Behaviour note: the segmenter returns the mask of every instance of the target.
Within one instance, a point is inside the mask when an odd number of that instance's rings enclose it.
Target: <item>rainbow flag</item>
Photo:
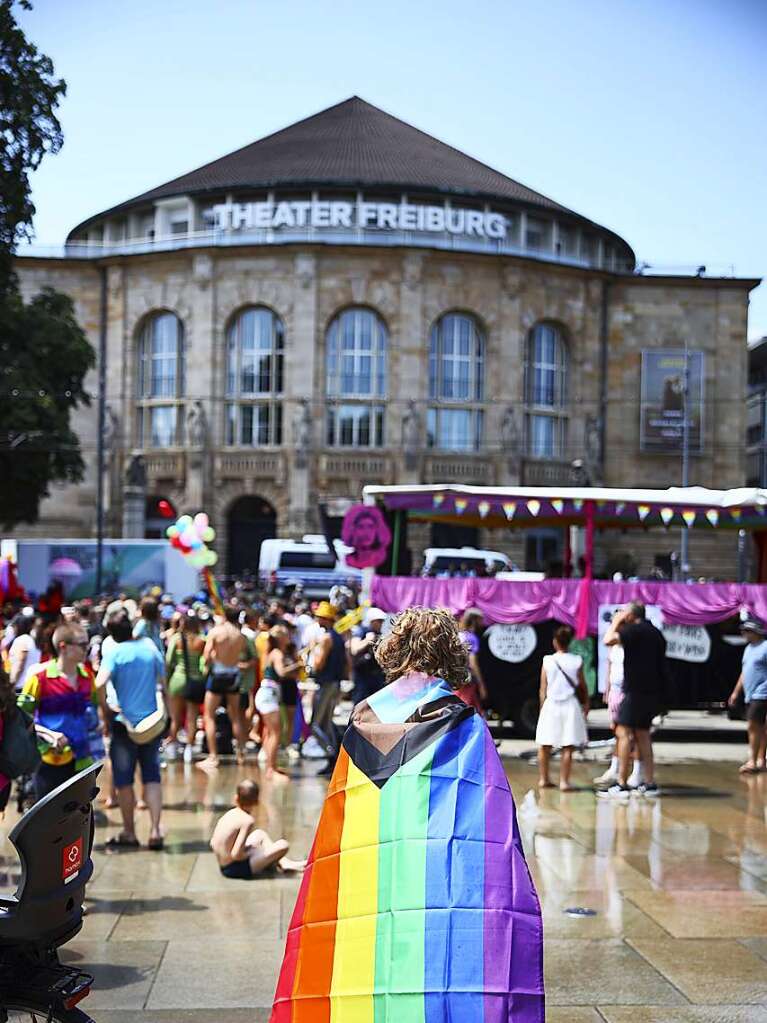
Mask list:
[[[462,702],[444,682],[412,674],[393,683],[356,708],[332,778],[289,929],[271,1019],[272,1023],[538,1023],[544,1020],[542,926],[538,899],[523,855],[511,792],[493,741],[482,718]]]

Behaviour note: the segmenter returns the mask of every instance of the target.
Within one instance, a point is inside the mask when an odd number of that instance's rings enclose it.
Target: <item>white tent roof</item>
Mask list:
[[[449,493],[498,499],[579,500],[603,501],[657,505],[683,505],[687,507],[728,508],[767,507],[767,490],[756,488],[739,488],[728,490],[715,490],[702,487],[674,487],[663,490],[597,487],[490,487],[455,484],[429,484],[425,485],[402,485],[388,486],[368,485],[363,488],[363,495],[368,503],[390,495]]]

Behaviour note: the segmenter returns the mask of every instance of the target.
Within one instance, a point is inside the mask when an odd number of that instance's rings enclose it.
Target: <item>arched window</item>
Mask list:
[[[147,318],[140,333],[138,345],[138,371],[137,394],[139,402],[138,413],[138,447],[170,447],[182,443],[183,419],[181,401],[184,395],[184,352],[182,323],[173,312],[159,312]]]
[[[427,410],[427,436],[429,446],[445,450],[462,451],[478,450],[482,446],[483,422],[485,340],[481,329],[475,318],[465,313],[450,313],[441,317],[432,328],[430,340],[429,367],[429,396],[433,406]]]
[[[277,445],[282,443],[282,403],[284,360],[284,330],[280,318],[271,310],[261,307],[253,307],[241,311],[231,322],[227,336],[226,396],[228,400],[226,407],[226,440],[228,445],[247,446]]]
[[[561,458],[565,455],[567,436],[567,347],[561,331],[553,324],[539,323],[531,330],[528,340],[526,368],[527,450],[530,456],[536,458]]]
[[[326,393],[329,400],[327,415],[327,442],[329,446],[358,447],[378,447],[384,443],[384,405],[378,402],[386,396],[388,335],[384,322],[374,311],[364,308],[348,308],[333,319],[328,329],[326,339]]]

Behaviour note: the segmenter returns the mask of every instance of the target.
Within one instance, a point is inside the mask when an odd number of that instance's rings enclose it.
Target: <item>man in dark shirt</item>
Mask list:
[[[610,646],[620,643],[624,650],[624,698],[618,710],[616,726],[616,750],[619,760],[619,781],[605,792],[599,794],[614,798],[627,798],[631,793],[627,783],[631,764],[631,743],[635,741],[644,773],[644,782],[638,787],[641,794],[653,796],[659,794],[654,779],[654,763],[650,731],[652,719],[660,712],[667,672],[666,655],[666,642],[661,632],[647,620],[643,603],[632,603],[615,614],[604,639],[605,645]]]

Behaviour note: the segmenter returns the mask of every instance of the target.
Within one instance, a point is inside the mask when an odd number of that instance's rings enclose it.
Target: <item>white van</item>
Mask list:
[[[513,567],[508,557],[501,552],[477,549],[472,547],[460,548],[429,548],[424,551],[424,563],[421,575],[437,576],[446,575],[450,572],[458,573],[462,565],[475,575],[494,575],[498,572],[511,572]]]
[[[334,585],[343,584],[352,579],[359,584],[362,579],[361,571],[346,565],[345,556],[352,551],[339,541],[334,541],[334,549],[329,548],[324,537],[320,535],[305,535],[301,541],[281,539],[267,539],[262,542],[259,557],[259,581],[262,586],[268,587],[278,595],[292,591],[299,583],[305,596],[316,599],[326,598]]]

